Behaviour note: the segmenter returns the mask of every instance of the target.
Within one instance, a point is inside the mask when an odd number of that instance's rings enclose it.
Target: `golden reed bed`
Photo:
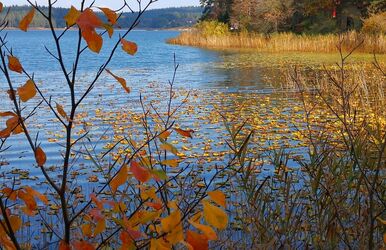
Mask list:
[[[336,52],[339,41],[343,39],[343,49],[347,51],[364,41],[356,51],[368,53],[386,53],[386,35],[364,35],[357,32],[350,32],[340,35],[331,34],[325,35],[298,35],[290,33],[280,33],[271,35],[257,34],[232,33],[221,35],[203,35],[200,31],[193,30],[184,32],[174,38],[168,40],[169,44],[185,45],[210,48],[238,48],[255,49],[262,52],[291,52],[295,51],[308,52]]]

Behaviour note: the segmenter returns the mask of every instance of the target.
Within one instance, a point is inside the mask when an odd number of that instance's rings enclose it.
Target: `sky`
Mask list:
[[[193,6],[199,6],[199,0],[159,0],[152,4],[151,8],[161,8],[172,7]],[[119,8],[121,4],[122,0],[96,0],[96,6],[101,6],[113,8]],[[80,0],[59,0],[55,6],[60,7],[68,7],[72,5],[79,6]],[[5,6],[12,5],[24,5],[28,2],[25,0],[3,0],[1,1]],[[48,0],[36,0],[38,4],[45,5],[47,4]],[[127,0],[128,3],[136,4],[136,0]],[[142,0],[144,3],[150,0]],[[35,0],[31,1],[35,3]],[[92,1],[87,1],[90,2]]]

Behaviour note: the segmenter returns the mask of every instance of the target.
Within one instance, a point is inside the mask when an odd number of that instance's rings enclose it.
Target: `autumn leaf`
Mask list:
[[[102,36],[98,34],[95,30],[91,30],[87,29],[86,30],[82,30],[82,35],[84,39],[85,39],[90,50],[96,53],[99,53],[101,50],[103,46],[103,40]]]
[[[3,10],[3,4],[4,3],[0,2],[0,12],[4,11]]]
[[[59,105],[61,104],[56,103],[56,109],[61,116],[67,120],[69,120],[69,119],[66,112],[65,111],[63,107],[64,106]]]
[[[8,56],[8,62],[9,60],[8,66],[10,70],[21,74],[23,72],[23,68],[18,58],[13,56],[8,55],[10,56]]]
[[[71,250],[71,247],[63,240],[61,240],[59,244],[59,250]]]
[[[40,168],[42,165],[43,167],[46,162],[46,155],[42,148],[40,147],[38,147],[35,152],[35,156],[36,162]]]
[[[23,189],[22,189],[18,191],[18,197],[22,200],[23,200],[27,207],[29,211],[35,211],[37,208],[37,204],[35,199],[33,195],[31,195],[28,193]]]
[[[34,82],[32,80],[28,80],[25,84],[17,89],[18,95],[19,95],[22,102],[26,102],[35,96],[37,92],[35,86]]]
[[[113,193],[115,193],[117,191],[118,187],[124,184],[127,180],[128,174],[128,170],[127,165],[124,165],[120,170],[116,176],[114,177],[110,183],[110,187],[111,187]]]
[[[158,137],[163,140],[165,140],[170,136],[171,132],[172,131],[165,131],[161,133],[160,133]]]
[[[181,135],[185,137],[193,138],[192,137],[192,133],[194,133],[194,131],[192,130],[185,130],[177,128],[174,128],[175,131]]]
[[[108,73],[116,79],[114,80],[116,80],[120,83],[127,93],[130,93],[130,88],[127,87],[127,85],[126,80],[122,78],[117,76],[110,71],[111,70],[106,69],[107,74]]]
[[[35,10],[33,6],[31,9],[21,21],[20,20],[19,27],[21,30],[26,32],[28,28],[28,27],[32,21],[34,17],[35,13]]]
[[[6,123],[7,128],[6,130],[10,133],[14,134],[18,134],[23,132],[23,129],[21,125],[20,126],[19,118],[16,116],[7,120]]]
[[[161,144],[160,147],[163,150],[168,151],[174,154],[174,155],[178,155],[178,151],[174,146],[170,144],[165,142],[166,143]]]
[[[122,48],[125,52],[131,55],[135,55],[138,49],[138,47],[136,43],[128,41],[122,38],[121,40]]]
[[[66,21],[67,27],[73,26],[74,25],[81,14],[81,12],[77,10],[74,6],[71,6],[71,7],[68,13],[65,15],[64,20]]]
[[[175,168],[176,166],[177,168],[179,164],[177,159],[167,159],[169,160],[164,160],[160,163],[163,165],[165,165]]]
[[[209,246],[208,240],[205,235],[197,233],[193,231],[189,230],[187,230],[186,242],[194,249],[192,250],[206,250],[210,247]]]
[[[112,25],[116,24],[118,16],[117,17],[117,13],[112,10],[108,8],[104,8],[100,7],[99,9],[104,13],[108,20]]]
[[[102,25],[108,33],[108,34],[110,38],[112,37],[114,33],[114,29],[113,26],[107,23]]]
[[[83,240],[76,240],[78,241],[74,241],[72,244],[75,250],[95,250],[95,248],[92,244],[87,242]]]
[[[225,208],[226,206],[226,198],[224,193],[219,190],[214,191],[208,192],[209,197],[216,203],[221,206]]]
[[[133,174],[136,179],[141,182],[147,182],[150,178],[151,176],[149,171],[147,168],[143,167],[138,163],[134,161],[132,161],[130,165],[131,165],[130,170]]]
[[[103,233],[105,231],[106,227],[106,223],[105,219],[102,219],[98,221],[95,228],[94,232],[94,236],[98,236],[96,235]]]
[[[34,196],[34,197],[39,199],[46,205],[48,204],[48,200],[46,196],[43,194],[32,188],[28,186],[23,188],[25,189],[24,190],[30,195]]]
[[[218,229],[222,230],[226,228],[228,223],[228,217],[226,213],[220,208],[209,203],[211,202],[207,201],[203,201],[203,208],[204,218],[209,224]]]
[[[17,232],[22,226],[22,219],[19,217],[14,215],[10,215],[12,216],[9,216],[9,221],[12,228],[13,232]]]
[[[11,200],[14,201],[16,200],[17,196],[17,191],[14,190],[8,187],[6,187],[1,190],[1,191],[5,196],[6,197]]]
[[[102,36],[97,33],[95,29],[101,27],[102,27],[103,23],[102,22],[96,14],[89,8],[88,8],[81,13],[76,21],[81,30],[82,36],[87,43],[88,46],[90,50],[94,52],[99,53],[103,45],[103,40]]]
[[[217,235],[215,231],[214,231],[212,227],[205,225],[199,223],[192,220],[188,220],[190,224],[199,230],[205,235],[208,240],[215,240],[217,239]]]

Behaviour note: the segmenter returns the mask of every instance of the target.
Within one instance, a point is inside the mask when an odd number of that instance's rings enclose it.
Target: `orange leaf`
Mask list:
[[[206,250],[210,247],[209,246],[208,240],[205,235],[194,232],[195,231],[188,230],[187,233],[186,239],[187,243],[191,245],[192,246],[194,250]]]
[[[11,225],[13,232],[17,232],[22,226],[22,222],[21,218],[17,216],[12,215],[10,216],[9,217],[9,221]]]
[[[72,244],[75,250],[95,250],[95,248],[92,244],[82,240],[76,240],[78,241],[74,241]]]
[[[166,143],[161,144],[160,147],[163,150],[168,151],[174,154],[174,155],[178,155],[178,151],[174,146],[170,144],[165,142]]]
[[[112,25],[116,24],[118,16],[117,17],[117,13],[112,10],[108,8],[99,8],[105,15],[108,19],[108,20]]]
[[[103,23],[100,19],[94,12],[94,11],[89,8],[87,8],[80,14],[76,21],[76,22],[82,31],[85,30],[92,30],[96,28],[101,27]]]
[[[94,232],[94,236],[98,236],[96,235],[103,233],[105,231],[106,227],[106,223],[105,219],[101,219],[103,220],[99,220],[96,225]]]
[[[122,185],[126,182],[128,175],[128,170],[127,165],[124,165],[120,170],[116,176],[114,177],[110,183],[110,187],[111,187],[113,193],[115,193],[117,191],[118,187]]]
[[[32,7],[31,9],[21,21],[20,20],[19,27],[21,30],[26,32],[28,28],[28,27],[32,21],[34,17],[35,11],[36,10]]]
[[[103,24],[103,26],[108,33],[108,34],[110,38],[112,37],[114,33],[114,29],[113,29],[112,25],[108,24]]]
[[[61,104],[56,103],[56,108],[59,114],[64,118],[68,120],[69,120],[69,119],[63,107],[64,106],[59,105]]]
[[[169,131],[165,131],[161,133],[158,137],[164,140],[165,140],[170,136],[171,132]]]
[[[15,201],[17,197],[17,192],[8,187],[6,187],[2,189],[1,192],[8,198],[13,201]]]
[[[194,226],[196,228],[200,230],[205,235],[208,240],[215,240],[217,239],[217,235],[215,231],[214,231],[212,227],[195,222],[192,220],[188,220],[190,224]]]
[[[41,147],[38,147],[35,152],[35,156],[36,162],[37,163],[39,167],[44,166],[44,163],[45,165],[47,158],[46,160],[46,155],[44,151],[43,151]]]
[[[80,227],[82,232],[84,236],[88,237],[92,237],[92,229],[91,224],[82,224]]]
[[[136,179],[141,182],[147,182],[150,178],[150,173],[148,169],[139,165],[137,162],[133,161],[132,160],[130,170],[133,174]]]
[[[64,18],[65,22],[66,20],[67,27],[69,27],[75,24],[77,20],[81,14],[81,12],[77,10],[74,6],[71,6],[70,10],[69,11]]]
[[[18,73],[22,73],[23,72],[23,68],[18,58],[13,56],[8,56],[8,61],[9,61],[8,65],[9,69],[13,71]]]
[[[99,53],[103,45],[103,41],[102,36],[97,33],[95,29],[102,26],[102,22],[96,14],[90,9],[88,8],[82,12],[78,18],[76,22],[80,28],[82,32],[82,36],[85,40],[90,50],[94,52]]]
[[[126,80],[122,78],[117,76],[110,71],[111,70],[106,69],[107,74],[108,73],[112,76],[120,83],[127,93],[130,93],[130,88],[127,87],[127,85]]]
[[[23,132],[23,128],[22,127],[19,123],[19,118],[17,117],[12,117],[6,121],[7,129],[8,131],[13,133],[14,134],[18,134]]]
[[[161,164],[169,166],[175,168],[176,166],[177,168],[179,164],[177,159],[168,159],[170,160],[165,160],[161,162]]]
[[[192,130],[183,130],[178,128],[174,128],[175,131],[181,135],[185,137],[193,138],[192,137],[192,133],[194,133],[194,131]]]
[[[59,250],[71,250],[71,247],[63,240],[61,240],[59,244]]]
[[[36,201],[33,196],[26,192],[26,191],[22,189],[18,191],[18,197],[23,200],[27,207],[30,211],[33,211],[37,209],[37,205]]]
[[[122,48],[124,51],[131,55],[135,55],[138,49],[138,47],[136,43],[128,41],[122,38],[121,40]]]
[[[208,192],[209,197],[216,203],[221,206],[225,208],[226,206],[226,198],[224,193],[218,190],[214,191]]]
[[[84,29],[86,30],[82,30],[82,35],[84,39],[85,39],[90,50],[96,53],[99,53],[103,46],[103,39],[101,35],[100,35],[94,30]]]
[[[204,217],[207,222],[214,227],[218,228],[218,229],[222,230],[226,228],[228,223],[228,217],[226,213],[223,210],[216,206],[209,203],[211,202],[208,201],[203,201],[203,207]]]
[[[48,200],[46,196],[35,190],[28,186],[23,188],[25,189],[24,190],[29,194],[39,199],[45,204],[47,205],[48,204]]]
[[[4,3],[0,2],[0,12],[2,12],[3,8],[3,4]]]
[[[34,82],[32,80],[28,80],[25,85],[22,86],[17,89],[19,95],[22,102],[27,102],[27,101],[35,96],[37,92],[35,86]]]

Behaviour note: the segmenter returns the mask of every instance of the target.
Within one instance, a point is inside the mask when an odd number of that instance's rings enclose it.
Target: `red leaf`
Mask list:
[[[133,161],[132,160],[130,170],[133,174],[136,179],[141,182],[147,182],[150,178],[151,175],[148,169],[139,165],[137,162]]]

